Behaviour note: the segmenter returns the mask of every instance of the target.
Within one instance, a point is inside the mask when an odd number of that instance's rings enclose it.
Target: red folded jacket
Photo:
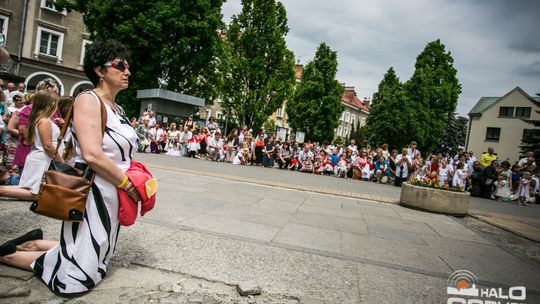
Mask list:
[[[134,161],[132,161],[129,169],[125,173],[138,191],[142,200],[140,214],[142,217],[147,212],[154,208],[156,195],[154,190],[149,198],[147,194],[147,182],[153,179],[152,175],[142,163]],[[125,191],[118,189],[119,207],[119,212],[118,216],[120,224],[124,226],[128,226],[133,225],[137,216],[138,207],[138,203],[132,200]],[[156,189],[157,185],[155,185]]]

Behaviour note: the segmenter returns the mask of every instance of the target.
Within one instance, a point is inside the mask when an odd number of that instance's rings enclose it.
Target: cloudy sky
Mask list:
[[[424,48],[428,42],[439,39],[452,54],[462,88],[457,110],[462,115],[467,114],[481,96],[501,96],[517,86],[532,96],[540,92],[540,0],[417,0],[411,1],[383,0],[283,0],[287,12],[290,31],[286,38],[288,46],[303,65],[311,61],[319,44],[325,42],[338,53],[339,69],[338,80],[356,88],[359,97],[372,97],[385,72],[393,66],[403,83],[413,75],[416,57]],[[231,16],[241,12],[241,0],[228,0],[223,7],[224,20],[228,24]]]

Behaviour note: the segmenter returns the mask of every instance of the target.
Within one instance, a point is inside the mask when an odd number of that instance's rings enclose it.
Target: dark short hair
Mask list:
[[[124,60],[129,61],[129,54],[126,47],[122,44],[116,41],[97,41],[91,44],[86,50],[86,51],[83,63],[84,72],[93,85],[96,86],[99,80],[99,78],[94,69],[97,67],[102,67],[102,65],[116,58],[120,58]]]

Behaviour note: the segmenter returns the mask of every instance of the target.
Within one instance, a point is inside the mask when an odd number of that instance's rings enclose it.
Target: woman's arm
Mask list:
[[[77,138],[83,158],[91,169],[98,175],[116,187],[121,184],[126,176],[110,158],[103,152],[102,147],[103,138],[100,106],[94,97],[89,94],[82,94],[75,100],[74,107],[73,125],[75,134],[85,134]],[[139,195],[131,182],[128,182],[122,187],[134,201],[140,201]]]
[[[19,115],[16,113],[18,112],[14,112],[8,123],[7,128],[7,130],[10,135],[17,136],[18,138],[19,134],[18,126],[19,122]]]
[[[39,136],[45,152],[49,158],[52,158],[55,152],[56,148],[54,144],[53,144],[51,123],[50,119],[44,118],[38,122],[37,127]]]

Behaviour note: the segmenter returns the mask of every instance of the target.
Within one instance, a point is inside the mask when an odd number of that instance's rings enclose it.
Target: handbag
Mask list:
[[[95,175],[92,169],[87,164],[76,164],[75,167],[54,160],[57,154],[71,118],[73,107],[72,103],[67,114],[65,122],[58,137],[56,149],[48,170],[44,173],[40,189],[35,200],[30,207],[30,210],[38,214],[65,221],[76,222],[83,221],[88,194],[92,186]],[[106,127],[107,117],[106,110],[103,102],[96,93],[100,102],[101,117],[102,123],[101,127],[103,136]]]

